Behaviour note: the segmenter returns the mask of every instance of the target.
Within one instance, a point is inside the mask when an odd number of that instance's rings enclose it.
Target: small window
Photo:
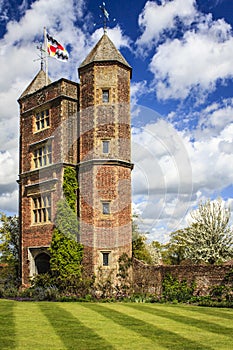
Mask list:
[[[50,126],[50,122],[49,109],[47,109],[43,111],[37,113],[35,117],[36,129],[36,131],[39,131],[49,127]]]
[[[102,143],[102,151],[104,154],[108,154],[109,152],[110,141],[108,140],[103,140]]]
[[[109,90],[105,89],[106,90],[102,90],[102,102],[104,103],[108,103],[109,101]]]
[[[109,215],[110,213],[110,202],[102,202],[102,213],[105,215]]]
[[[109,254],[111,253],[105,252],[102,253],[103,259],[103,266],[109,266]]]

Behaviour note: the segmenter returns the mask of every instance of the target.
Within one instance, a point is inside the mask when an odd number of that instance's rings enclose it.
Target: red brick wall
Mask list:
[[[190,284],[194,281],[196,284],[195,293],[199,295],[207,295],[209,290],[212,286],[219,285],[223,282],[225,275],[233,269],[233,265],[177,265],[153,266],[147,265],[135,259],[133,261],[133,282],[135,291],[146,293],[152,293],[161,296],[162,290],[162,281],[165,276],[169,274],[176,278],[180,281],[185,280]]]

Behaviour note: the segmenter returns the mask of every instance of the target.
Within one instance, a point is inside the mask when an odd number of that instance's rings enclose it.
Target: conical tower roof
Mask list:
[[[27,95],[31,94],[39,90],[45,86],[46,86],[46,74],[42,68],[34,78],[32,81],[21,95],[19,99],[21,99]],[[48,83],[50,84],[51,83],[50,79],[48,79]]]
[[[86,58],[81,64],[79,68],[80,69],[92,63],[96,62],[111,61],[118,62],[124,65],[130,69],[132,69],[131,67],[113,43],[106,34],[104,34]]]

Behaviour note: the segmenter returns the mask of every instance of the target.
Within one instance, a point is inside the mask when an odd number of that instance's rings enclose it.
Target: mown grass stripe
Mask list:
[[[154,315],[151,313],[144,312],[143,310],[137,308],[137,306],[141,307],[145,304],[133,304],[128,303],[129,304],[119,304],[118,311],[122,312],[129,316],[131,316],[148,323],[161,329],[165,331],[174,333],[178,336],[177,338],[181,342],[180,345],[183,346],[186,344],[194,343],[193,347],[199,346],[196,348],[207,349],[213,349],[212,345],[205,341],[207,336],[206,332],[201,332],[203,331],[198,330],[198,339],[196,335],[196,330],[188,324],[180,324],[176,322],[165,317],[161,317],[160,315]],[[212,333],[208,335],[212,337]],[[111,308],[113,306],[107,306]],[[131,306],[134,305],[135,307]]]
[[[14,308],[15,304],[13,301],[7,300],[1,300],[0,303],[0,346],[1,350],[10,349],[15,349],[17,344],[16,345],[15,330],[15,323]]]
[[[69,303],[63,304],[60,306],[74,315],[73,316],[77,318],[86,326],[90,326],[99,336],[103,338],[108,342],[112,344],[116,350],[125,350],[132,349],[132,343],[134,350],[150,350],[156,348],[157,349],[164,350],[168,348],[159,346],[159,342],[155,347],[155,343],[148,338],[146,339],[136,332],[132,330],[122,326],[116,323],[107,316],[109,315],[103,315],[96,311],[88,304],[76,304],[75,306]]]
[[[220,349],[224,349],[224,350],[232,348],[232,338],[220,333],[222,332],[216,333],[214,334],[210,332],[206,328],[197,328],[192,324],[184,317],[183,322],[180,322],[182,315],[179,316],[179,320],[176,322],[173,316],[171,319],[171,315],[166,312],[166,305],[158,306],[147,304],[141,304],[133,305],[127,304],[122,306],[131,308],[131,312],[135,315],[136,310],[142,313],[143,317],[147,312],[148,317],[152,317],[152,320],[157,318],[158,322],[160,318],[164,318],[164,323],[160,324],[161,327],[165,327],[176,332],[180,335],[187,337],[187,339],[195,340],[202,344],[204,350],[209,347],[220,350]],[[173,309],[173,312],[181,313],[184,308],[186,313],[188,311],[186,307],[180,306],[179,308]],[[196,323],[200,322],[200,325],[203,321],[204,315],[202,318],[196,319]],[[211,329],[212,322],[205,322],[208,323]],[[233,330],[228,328],[229,333]],[[189,307],[189,310],[192,311],[192,307]],[[218,325],[214,325],[217,330]],[[126,312],[128,313],[128,309]]]
[[[208,322],[205,320],[198,318],[193,318],[189,316],[183,314],[181,315],[174,311],[169,311],[165,310],[165,308],[162,309],[156,306],[152,308],[147,305],[134,305],[134,309],[142,309],[142,311],[146,312],[151,313],[158,316],[165,317],[176,322],[178,322],[184,324],[189,324],[190,326],[216,334],[220,334],[228,337],[233,338],[233,335],[232,328],[228,327],[221,326],[220,324],[216,324],[212,322]]]
[[[64,350],[66,349],[60,339],[58,335],[55,333],[53,328],[50,324],[47,319],[40,310],[39,303],[31,302],[23,303],[25,302],[16,302],[15,309],[16,335],[17,339],[17,350],[27,350],[38,349],[43,350],[56,349]]]
[[[85,326],[79,319],[75,317],[58,303],[46,303],[44,302],[39,304],[40,309],[47,318],[54,329],[56,333],[60,338],[64,345],[67,350],[97,350],[95,349],[111,350],[115,348],[104,339],[99,336],[91,327],[91,321],[90,323],[90,327]],[[74,308],[78,308],[78,304],[72,304]]]
[[[233,320],[233,313],[231,313],[231,317],[228,316],[227,318],[223,317],[221,313],[219,313],[218,309],[213,310],[215,311],[215,312],[211,314],[207,313],[202,313],[201,311],[201,307],[190,306],[186,305],[179,305],[182,307],[178,308],[175,304],[173,308],[171,304],[170,308],[167,308],[167,310],[181,316],[186,316],[199,320],[200,318],[205,320],[206,322],[216,324],[217,327],[222,326],[226,328],[233,328],[233,322],[228,322],[229,319]]]
[[[0,349],[31,350],[77,350],[122,349],[149,350],[153,349],[160,350],[170,349],[175,350],[193,349],[198,350],[224,350],[232,349],[233,310],[212,309],[186,305],[115,303],[111,304],[73,303],[30,302],[18,302],[6,300],[0,300]]]
[[[187,341],[187,339],[174,332],[161,328],[155,324],[153,325],[149,323],[144,320],[131,316],[123,312],[118,311],[121,304],[92,304],[87,306],[106,317],[124,327],[134,331],[141,335],[144,338],[149,339],[155,344],[153,348],[159,349],[158,345],[164,347],[168,349],[179,350],[184,350],[184,345]],[[188,350],[203,350],[203,348],[198,342],[189,340],[188,343]],[[208,350],[213,348],[207,347],[204,349]]]
[[[192,312],[193,312],[207,316],[212,316],[226,320],[233,320],[233,309],[223,309],[225,310],[218,308],[212,308],[197,306],[198,307],[193,307]],[[231,322],[232,325],[233,327],[233,322]]]

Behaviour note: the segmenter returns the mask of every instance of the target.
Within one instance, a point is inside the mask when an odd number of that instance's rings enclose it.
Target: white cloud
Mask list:
[[[233,119],[233,99],[229,98],[231,99],[224,100],[222,103],[210,105],[210,106],[200,113],[199,122],[197,131],[200,137],[208,137],[212,136],[213,137],[219,134],[224,130],[224,137],[230,141],[232,139],[232,135],[226,133],[229,127],[232,127]]]
[[[193,129],[178,131],[169,123],[161,119],[154,113],[154,121],[143,127],[133,129],[133,144],[132,151],[135,167],[132,173],[134,201],[134,210],[138,212],[142,218],[140,225],[142,230],[150,232],[148,240],[157,239],[166,241],[170,232],[187,225],[187,213],[198,205],[199,201],[221,195],[223,190],[233,185],[233,143],[232,139],[233,131],[233,102],[230,98],[211,105],[199,112],[200,123]],[[140,107],[140,112],[146,120],[148,113],[148,109]],[[176,112],[171,112],[171,123],[176,120]],[[189,115],[184,114],[178,117],[189,119]],[[137,116],[133,122],[136,124]],[[139,114],[138,118],[144,118]]]
[[[197,31],[199,32],[187,31],[182,39],[169,40],[159,46],[156,53],[153,57],[150,65],[150,69],[155,76],[155,82],[157,95],[159,99],[165,100],[170,98],[177,99],[185,99],[192,92],[201,94],[215,90],[217,81],[223,82],[228,78],[233,78],[232,66],[233,46],[233,37],[229,37],[223,41],[222,37],[219,33],[219,23],[215,22],[212,26],[212,31]],[[216,31],[214,27],[217,27]]]
[[[123,34],[122,30],[119,25],[118,25],[113,28],[109,28],[107,34],[118,50],[119,49],[123,47],[126,47],[130,49],[130,46],[131,42],[130,38]],[[95,44],[96,44],[103,34],[103,30],[102,28],[98,28],[91,36],[90,42],[89,44],[92,49]]]
[[[137,104],[140,97],[148,92],[147,82],[144,80],[142,81],[136,82],[132,82],[131,85],[130,89],[131,97],[131,106],[133,109],[136,104]]]
[[[15,183],[17,178],[17,169],[18,167],[16,165],[17,159],[16,155],[17,150],[13,150],[15,151],[11,154],[9,151],[4,152],[0,152],[0,182],[1,186],[13,183]]]
[[[15,214],[18,210],[18,190],[14,190],[13,192],[8,192],[0,194],[0,201],[1,205],[0,206],[0,211],[3,211],[9,213]]]
[[[228,79],[233,79],[232,63],[233,49],[233,39],[231,26],[223,19],[213,20],[212,14],[203,14],[197,10],[196,0],[175,0],[171,1],[164,1],[162,6],[153,1],[148,1],[139,17],[139,26],[143,29],[143,33],[137,42],[139,52],[144,52],[145,47],[150,53],[153,48],[154,50],[149,68],[154,75],[154,82],[153,86],[156,92],[157,98],[161,100],[176,99],[185,99],[189,96],[195,96],[196,101],[203,103],[209,93],[215,90],[217,82],[223,84]],[[154,46],[160,42],[156,49]]]
[[[158,5],[155,1],[147,1],[143,10],[139,17],[138,23],[140,28],[143,33],[137,41],[137,45],[140,47],[148,47],[152,48],[153,45],[155,45],[164,31],[170,29],[174,29],[178,18],[185,24],[189,24],[193,19],[196,13],[195,5],[196,1],[194,0],[178,0],[168,1],[164,0],[162,5]]]
[[[137,128],[133,128],[132,143],[132,153],[134,168],[132,173],[133,185],[133,198],[135,211],[139,212],[143,220],[142,229],[151,233],[149,238],[164,240],[163,234],[166,227],[166,232],[177,229],[185,216],[190,204],[192,193],[192,171],[188,153],[187,153],[183,139],[183,134],[179,134],[171,124],[160,118],[157,113],[150,111],[154,116],[154,122],[149,123],[143,127]],[[149,109],[139,106],[141,114],[146,118]],[[135,118],[135,123],[137,122],[137,118]]]

